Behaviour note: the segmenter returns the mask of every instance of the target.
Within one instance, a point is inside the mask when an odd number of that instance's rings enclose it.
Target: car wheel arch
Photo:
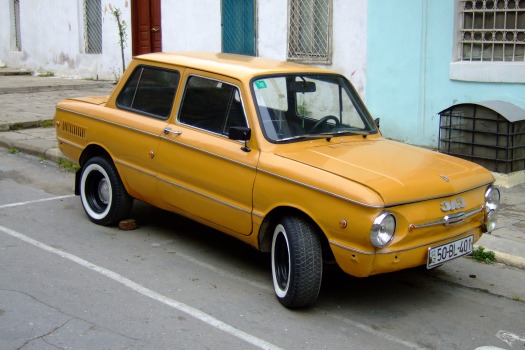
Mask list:
[[[103,157],[110,161],[114,163],[113,160],[108,151],[101,146],[96,144],[92,144],[85,147],[80,156],[79,161],[80,169],[76,171],[75,184],[75,195],[80,195],[80,180],[82,169],[86,163],[90,159],[97,156]],[[121,178],[126,188],[127,188],[125,181]]]
[[[310,222],[315,228],[320,240],[323,254],[323,260],[331,260],[333,256],[329,244],[328,240],[322,229],[320,227],[311,217],[304,212],[294,207],[276,207],[266,215],[259,230],[258,241],[259,239],[259,250],[262,252],[270,252],[275,225],[282,218],[288,216],[298,216]]]

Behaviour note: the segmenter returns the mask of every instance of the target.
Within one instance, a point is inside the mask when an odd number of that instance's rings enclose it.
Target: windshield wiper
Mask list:
[[[368,131],[347,130],[346,130],[342,130],[338,131],[329,133],[333,136],[336,135],[350,134],[357,135],[370,135],[370,132]]]
[[[274,140],[277,142],[284,142],[293,140],[308,139],[323,139],[321,138],[327,139],[328,142],[334,136],[331,134],[306,134],[304,135],[300,135]]]

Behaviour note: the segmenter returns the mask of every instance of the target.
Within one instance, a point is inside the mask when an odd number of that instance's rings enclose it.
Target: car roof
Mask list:
[[[219,53],[203,53],[187,52],[183,53],[165,52],[154,53],[137,56],[135,58],[140,60],[168,64],[196,69],[226,75],[240,79],[244,79],[259,75],[303,72],[304,73],[337,73],[335,72],[313,66],[265,58],[233,54]]]

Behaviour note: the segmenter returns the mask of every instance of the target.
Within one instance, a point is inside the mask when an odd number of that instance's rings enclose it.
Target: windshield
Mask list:
[[[275,142],[291,142],[316,137],[328,137],[341,134],[368,134],[377,133],[377,129],[356,92],[347,80],[339,75],[293,75],[262,77],[253,81],[253,90],[258,113],[264,133],[269,140]]]

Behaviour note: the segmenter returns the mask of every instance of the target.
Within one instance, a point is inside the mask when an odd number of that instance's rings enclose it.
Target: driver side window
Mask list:
[[[187,82],[181,107],[178,119],[179,122],[200,129],[227,136],[229,132],[230,127],[237,126],[246,127],[247,124],[239,89],[235,86],[224,82],[197,76],[191,76]]]

